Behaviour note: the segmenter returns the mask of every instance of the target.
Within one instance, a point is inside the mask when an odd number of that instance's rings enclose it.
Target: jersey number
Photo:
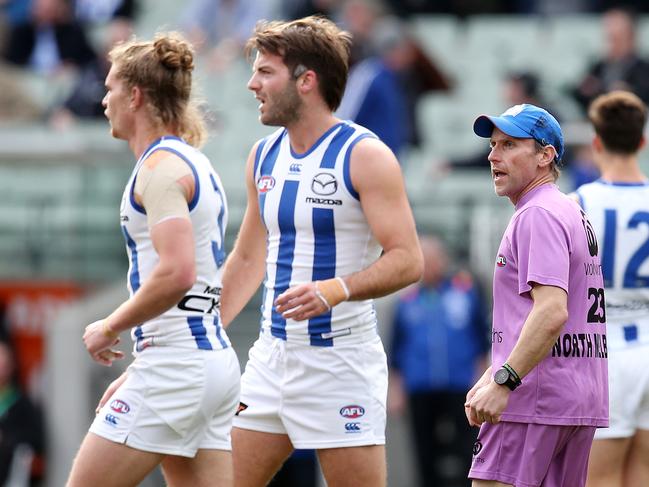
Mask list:
[[[604,247],[602,259],[603,274],[606,287],[614,287],[614,268],[616,251],[617,225],[617,211],[613,209],[605,209]],[[639,275],[639,270],[642,265],[649,256],[649,235],[646,241],[639,247],[631,257],[623,274],[623,287],[628,288],[649,287],[649,276]],[[632,215],[627,225],[628,229],[635,229],[642,224],[647,225],[649,231],[649,212],[639,211]]]
[[[212,241],[212,249],[217,268],[219,268],[225,263],[224,236],[223,219],[225,211],[226,202],[213,175],[210,173],[210,177],[214,190],[218,195],[221,201],[221,209],[217,219],[217,223],[219,230],[219,234],[220,238],[219,241]]]
[[[587,323],[606,323],[605,310],[605,306],[604,289],[600,288],[588,288],[588,301],[592,297],[594,297],[594,300],[588,312]]]

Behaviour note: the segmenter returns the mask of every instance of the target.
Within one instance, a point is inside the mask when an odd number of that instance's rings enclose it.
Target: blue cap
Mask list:
[[[529,104],[522,104],[511,107],[499,116],[480,115],[474,122],[473,129],[476,135],[486,138],[490,138],[495,126],[504,133],[515,138],[532,138],[544,146],[551,145],[555,148],[556,154],[555,160],[559,163],[564,153],[564,142],[561,127],[555,118],[545,109]]]

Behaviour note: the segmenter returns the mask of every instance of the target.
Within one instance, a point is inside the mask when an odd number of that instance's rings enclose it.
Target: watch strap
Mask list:
[[[508,371],[511,377],[516,381],[517,385],[521,385],[522,381],[520,377],[516,371],[506,362],[501,366],[504,368]]]
[[[509,376],[508,381],[504,384],[512,391],[522,384],[522,380],[516,371],[509,364],[505,362],[501,367],[508,372]]]

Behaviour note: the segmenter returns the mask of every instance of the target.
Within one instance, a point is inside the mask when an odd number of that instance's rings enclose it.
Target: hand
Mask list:
[[[500,416],[507,406],[509,395],[511,391],[507,388],[490,381],[488,384],[481,387],[476,390],[470,399],[467,394],[467,403],[465,403],[465,411],[471,426],[479,426],[486,422],[492,424],[497,424],[500,420]]]
[[[471,426],[480,426],[474,422],[471,417],[470,403],[476,392],[481,388],[489,384],[491,380],[491,367],[488,367],[482,375],[474,385],[467,393],[464,406],[465,410],[465,414],[470,425]]]
[[[281,314],[286,319],[293,319],[297,321],[306,320],[324,313],[329,309],[317,294],[314,282],[309,282],[292,287],[280,295],[275,302],[276,311]]]
[[[112,366],[112,362],[116,360],[124,358],[124,353],[118,350],[107,349],[97,354],[97,358],[95,360],[101,364],[109,367]]]
[[[86,327],[83,337],[84,343],[90,355],[94,360],[103,365],[110,366],[114,360],[123,358],[123,353],[109,348],[120,342],[119,337],[111,337],[104,333],[104,320],[99,320]]]
[[[471,406],[470,408],[471,401],[476,392],[480,387],[476,384],[467,394],[464,405],[465,415],[470,426],[480,426],[475,421],[471,414]]]
[[[99,401],[95,411],[98,414],[100,410],[105,404],[112,396],[115,392],[125,381],[127,377],[127,372],[126,371],[110,384],[104,393]]]

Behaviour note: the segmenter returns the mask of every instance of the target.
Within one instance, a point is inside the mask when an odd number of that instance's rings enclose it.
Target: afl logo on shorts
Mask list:
[[[265,193],[273,189],[275,185],[275,179],[271,176],[266,175],[259,178],[257,182],[257,188],[260,193]]]
[[[506,265],[506,258],[502,255],[500,255],[497,257],[496,264],[498,267],[505,267]]]
[[[350,405],[340,408],[340,415],[346,418],[353,419],[359,418],[365,414],[365,411],[363,407],[358,405]]]
[[[125,414],[129,413],[130,409],[129,405],[123,401],[118,399],[114,399],[110,404],[110,407],[113,411],[118,413]]]

